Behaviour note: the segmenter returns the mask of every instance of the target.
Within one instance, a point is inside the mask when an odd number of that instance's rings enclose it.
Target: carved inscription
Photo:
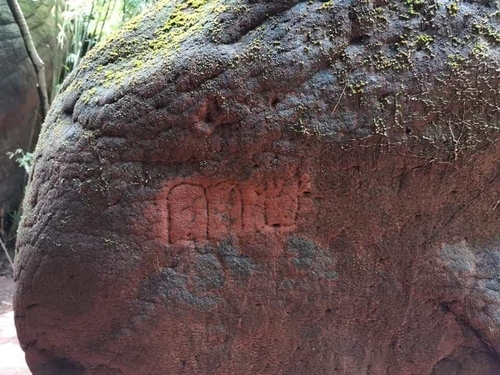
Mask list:
[[[242,224],[242,199],[239,187],[232,184],[223,183],[207,189],[208,205],[208,237],[214,239],[221,238],[228,234],[241,232]]]
[[[290,226],[295,224],[296,217],[298,210],[299,193],[298,188],[298,183],[286,185],[284,180],[269,183],[266,190],[267,194],[266,205],[266,224],[273,227]]]
[[[200,241],[206,239],[207,235],[207,224],[208,220],[207,203],[204,189],[198,186],[187,184],[183,184],[172,189],[169,195],[168,204],[170,223],[170,242],[174,243],[184,240]]]
[[[276,180],[260,185],[237,185],[233,183],[223,182],[206,188],[193,184],[182,184],[173,188],[168,195],[169,239],[172,244],[181,241],[203,241],[209,239],[221,239],[228,235],[264,231],[270,231],[293,227],[296,223],[299,209],[299,202],[302,195],[309,190],[309,186],[305,187],[303,181],[295,179],[290,181],[282,180]]]
[[[243,195],[243,230],[246,232],[251,232],[260,231],[264,229],[266,225],[265,220],[265,202],[266,198],[265,193],[265,189],[261,186],[248,186],[242,189]]]

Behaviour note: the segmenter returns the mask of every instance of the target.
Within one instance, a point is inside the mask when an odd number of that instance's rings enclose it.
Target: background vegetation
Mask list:
[[[57,30],[58,49],[54,57],[56,61],[54,76],[59,78],[54,80],[54,86],[52,90],[52,99],[56,96],[59,86],[67,75],[78,66],[82,59],[89,50],[128,20],[147,8],[158,0],[57,0],[54,8]]]
[[[44,86],[41,98],[47,98],[47,108],[57,95],[60,86],[64,80],[80,63],[85,55],[97,44],[106,38],[109,34],[118,29],[127,21],[141,12],[159,0],[48,0],[44,2],[51,8],[51,13],[55,22],[53,40],[57,40],[56,49],[50,54],[54,64],[45,64],[53,68],[53,75],[52,87],[47,87],[38,80],[38,87]],[[12,264],[11,256],[15,242],[17,228],[21,215],[21,208],[6,212],[0,209],[0,276],[2,272],[2,264],[5,257]],[[42,108],[40,112],[41,121],[37,122],[33,129],[30,149],[12,149],[7,154],[9,158],[15,160],[20,167],[29,175],[33,158],[32,152],[36,143],[42,122],[47,110]],[[16,19],[20,28],[24,25],[29,29],[23,14],[33,3],[44,0],[19,0],[11,2],[16,6],[19,13]],[[31,59],[36,70],[36,61],[40,59],[32,42],[31,35],[23,35],[24,40],[27,50],[32,52]],[[43,70],[41,74],[44,77]]]

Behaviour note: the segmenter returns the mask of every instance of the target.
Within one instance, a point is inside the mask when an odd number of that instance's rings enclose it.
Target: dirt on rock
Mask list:
[[[37,150],[18,240],[15,306],[17,331],[32,373],[113,374],[283,375],[336,374],[404,375],[492,375],[500,373],[500,187],[498,6],[487,1],[279,1],[181,0],[162,1],[149,12],[129,24],[89,56],[65,84],[50,113]]]

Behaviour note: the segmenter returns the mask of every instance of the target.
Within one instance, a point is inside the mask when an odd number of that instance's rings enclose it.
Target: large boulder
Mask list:
[[[18,26],[13,16],[7,0],[0,0],[0,223],[4,213],[18,209],[23,195],[23,188],[25,181],[25,172],[13,159],[9,159],[7,153],[19,149],[29,151],[31,134],[34,124],[40,120],[39,111],[39,98],[35,71],[32,63],[28,56],[26,48]],[[31,32],[34,43],[45,65],[46,78],[49,88],[52,82],[53,70],[53,60],[56,49],[57,31],[53,10],[55,0],[19,0],[20,4]]]
[[[200,374],[235,375],[266,374],[354,374],[483,375],[500,373],[500,247],[499,38],[498,7],[489,1],[281,1],[181,0],[163,1],[91,52],[54,104],[38,147],[18,242],[15,307],[17,332],[33,374]]]

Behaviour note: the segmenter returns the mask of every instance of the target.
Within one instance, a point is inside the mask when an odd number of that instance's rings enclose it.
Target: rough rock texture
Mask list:
[[[191,0],[164,2],[128,25],[86,59],[54,105],[37,151],[18,244],[15,304],[17,331],[34,374],[296,374],[491,375],[500,373],[500,263],[499,94],[499,9],[490,1],[268,1]]]
[[[38,112],[39,100],[35,71],[27,53],[19,28],[15,22],[7,0],[0,0],[0,213],[18,209],[22,197],[25,178],[23,169],[7,156],[7,152],[12,152],[18,149],[28,150],[30,141],[31,131],[35,122],[39,120]],[[20,0],[20,3],[31,31],[34,42],[41,57],[45,61],[47,82],[50,88],[52,80],[52,57],[56,48],[56,40],[55,21],[51,11],[55,0],[25,1]]]

